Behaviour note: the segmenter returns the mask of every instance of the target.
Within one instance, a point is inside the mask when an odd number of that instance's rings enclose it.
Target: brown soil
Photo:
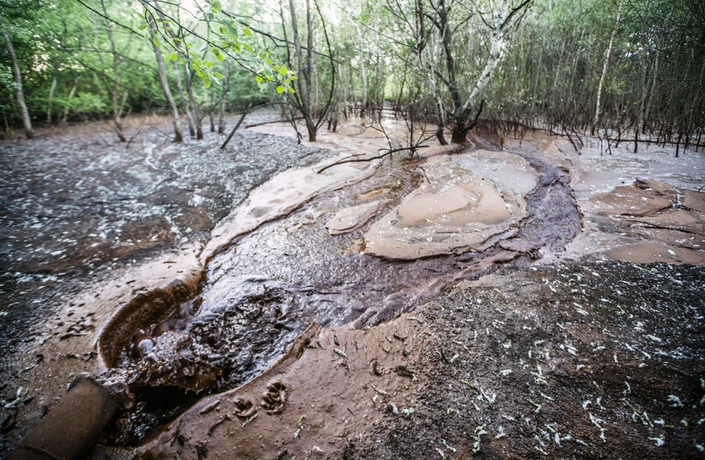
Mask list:
[[[700,454],[705,437],[705,347],[701,339],[705,326],[705,295],[701,289],[704,278],[702,268],[662,265],[641,266],[618,262],[597,263],[574,262],[524,271],[513,269],[470,282],[402,317],[367,330],[309,328],[279,364],[241,388],[202,400],[138,453],[140,458],[246,459],[285,458],[502,458],[693,458]]]

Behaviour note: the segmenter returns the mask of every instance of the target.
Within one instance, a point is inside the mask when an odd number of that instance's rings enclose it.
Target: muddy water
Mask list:
[[[426,258],[413,261],[394,261],[377,258],[356,251],[369,224],[347,234],[329,237],[326,224],[341,207],[364,203],[366,196],[379,194],[387,203],[378,215],[384,214],[422,182],[417,160],[408,161],[362,182],[318,197],[294,213],[262,226],[255,231],[239,238],[210,260],[197,297],[181,304],[169,318],[156,324],[144,324],[125,346],[114,371],[130,381],[137,398],[135,408],[118,419],[105,441],[115,445],[132,445],[142,442],[159,427],[206,393],[234,388],[262,372],[291,345],[294,338],[313,322],[330,327],[352,324],[356,327],[371,326],[398,316],[457,280],[474,278],[490,271],[500,263],[527,265],[547,251],[558,252],[581,231],[581,219],[571,192],[567,172],[540,160],[523,155],[539,174],[538,186],[526,198],[529,216],[520,222],[518,231],[510,238],[496,237],[484,251]]]

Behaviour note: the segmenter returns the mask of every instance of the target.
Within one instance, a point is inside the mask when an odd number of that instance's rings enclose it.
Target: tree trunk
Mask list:
[[[214,85],[211,85],[210,90],[210,101],[208,113],[209,119],[210,128],[210,132],[215,132],[214,110],[215,108],[215,89]]]
[[[360,73],[362,88],[362,104],[361,111],[360,115],[363,117],[368,104],[368,86],[366,70],[365,64],[364,62],[365,54],[363,50],[364,39],[360,28],[354,19],[353,24],[357,32],[360,49],[359,53]]]
[[[610,57],[615,38],[617,33],[621,17],[621,14],[624,1],[622,0],[618,8],[617,14],[612,32],[606,53],[598,86],[595,113],[591,133],[593,135],[598,124],[600,115],[600,108],[602,91]]]
[[[506,45],[504,34],[510,18],[509,7],[509,0],[502,0],[500,4],[492,32],[489,57],[473,89],[463,105],[455,110],[453,127],[452,142],[463,144],[467,141],[466,136],[469,129],[467,125],[470,115],[470,108],[473,106],[488,84],[493,73],[505,54]],[[517,10],[513,10],[512,14],[516,12]]]
[[[47,114],[47,124],[51,124],[52,113],[53,99],[57,84],[57,73],[55,70],[53,77],[52,85],[51,85],[48,99]]]
[[[3,27],[2,32],[5,40],[9,55],[10,55],[13,72],[14,86],[14,92],[16,100],[20,110],[26,137],[28,139],[32,139],[34,135],[32,128],[29,112],[25,103],[20,69],[18,61],[9,35]]]
[[[200,113],[199,107],[197,103],[193,94],[193,85],[191,73],[187,63],[185,61],[184,66],[184,73],[187,92],[196,130],[196,138],[199,140],[203,139],[202,119]]]
[[[309,136],[309,141],[314,142],[316,139],[315,127],[311,112],[311,98],[310,94],[311,88],[311,74],[310,70],[311,64],[311,50],[312,43],[309,44],[309,49],[306,61],[304,64],[303,54],[299,34],[294,2],[293,0],[289,0],[291,18],[292,20],[292,31],[297,61],[297,71],[299,78],[297,81],[300,105],[300,109],[304,118]],[[307,0],[307,24],[309,24],[309,30],[308,41],[312,42],[312,32],[310,29],[311,18],[310,17],[310,2]]]
[[[226,97],[229,90],[229,60],[225,58],[224,65],[224,73],[223,86],[222,91],[223,91],[220,103],[220,108],[218,130],[218,134],[223,134],[225,130],[226,122],[225,116],[226,102]]]
[[[188,121],[189,133],[192,138],[195,137],[195,131],[192,113],[190,109],[189,103],[187,98],[184,92],[181,80],[181,76],[179,68],[179,64],[175,61],[173,61],[173,65],[176,78],[177,85],[177,89],[179,94],[180,100]]]
[[[652,75],[652,80],[644,111],[644,117],[643,121],[642,132],[644,132],[649,121],[651,106],[653,100],[655,89],[657,83],[657,79],[659,66],[659,51],[657,48],[656,52]]]
[[[173,126],[175,134],[175,142],[183,142],[183,135],[179,123],[179,115],[178,108],[175,102],[169,87],[164,60],[161,51],[154,41],[155,39],[155,26],[154,21],[150,16],[148,21],[150,40],[152,43],[158,67],[158,72],[161,86],[171,109]]]
[[[108,38],[110,43],[110,47],[112,56],[113,86],[111,89],[111,98],[113,113],[114,128],[120,142],[126,142],[126,139],[123,133],[120,117],[120,107],[118,103],[120,84],[119,65],[118,56],[115,45],[114,37],[112,31],[112,22],[106,19],[105,24]],[[101,0],[101,4],[105,17],[108,17],[107,11],[104,0]]]
[[[79,81],[81,78],[81,76],[76,77],[76,78],[67,98],[67,103],[65,107],[64,108],[63,116],[62,117],[62,123],[66,123],[69,109],[68,103],[74,96],[77,89],[77,85]]]

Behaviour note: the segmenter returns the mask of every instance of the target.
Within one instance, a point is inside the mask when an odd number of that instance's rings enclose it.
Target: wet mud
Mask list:
[[[465,281],[409,313],[369,329],[332,329],[313,327],[306,331],[285,356],[259,377],[234,390],[204,398],[154,439],[135,451],[141,459],[208,459],[313,458],[385,459],[474,458],[508,459],[563,458],[619,458],[639,460],[646,458],[696,458],[702,454],[704,437],[705,349],[700,339],[705,329],[705,298],[702,291],[702,268],[661,264],[641,265],[612,261],[599,262],[580,260],[525,268],[505,266],[478,281]],[[272,400],[277,401],[277,413],[270,413]]]
[[[426,159],[406,159],[359,183],[319,195],[300,208],[237,238],[210,259],[195,297],[184,299],[167,292],[135,300],[143,310],[155,313],[113,321],[124,331],[117,333],[109,325],[100,341],[111,371],[103,377],[127,379],[137,399],[134,408],[121,414],[103,440],[105,444],[126,446],[142,443],[203,395],[233,389],[259,375],[288,350],[295,338],[313,323],[328,327],[350,326],[363,328],[396,318],[459,280],[476,278],[506,263],[525,267],[549,252],[558,252],[581,231],[581,221],[566,171],[534,157],[525,157],[538,176],[537,186],[524,197],[528,214],[509,232],[490,237],[480,249],[408,261],[379,258],[365,253],[365,234],[376,218],[332,237],[327,226],[342,208],[362,205],[373,199],[380,200],[378,217],[393,209],[425,180],[420,167]],[[167,397],[158,397],[165,390]]]

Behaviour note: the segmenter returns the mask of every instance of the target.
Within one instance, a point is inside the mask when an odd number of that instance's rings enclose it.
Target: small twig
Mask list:
[[[364,162],[368,162],[384,158],[394,153],[429,147],[428,145],[421,145],[423,146],[412,147],[408,147],[389,150],[382,154],[377,156],[364,158],[350,158],[342,160],[326,166],[317,171],[317,174],[319,174],[326,170],[335,166],[341,165],[347,163]]]

